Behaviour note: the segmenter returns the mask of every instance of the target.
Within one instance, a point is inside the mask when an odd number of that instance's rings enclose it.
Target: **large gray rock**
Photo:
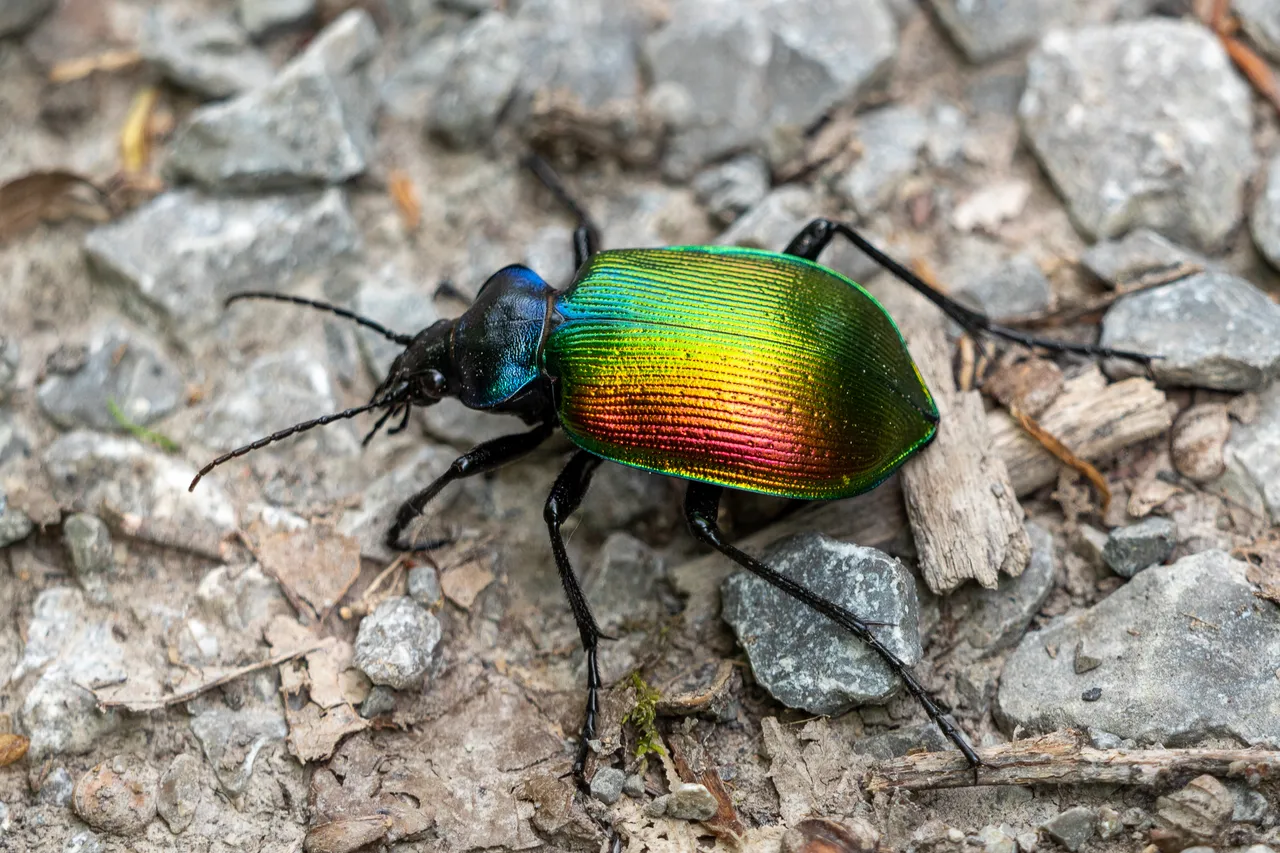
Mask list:
[[[456,147],[472,147],[484,142],[492,135],[504,110],[514,96],[524,68],[524,45],[534,36],[529,25],[515,22],[502,13],[494,11],[481,16],[463,31],[447,49],[449,55],[440,74],[440,82],[431,100],[426,123],[427,131]]]
[[[409,597],[403,596],[385,600],[361,621],[355,643],[354,664],[375,683],[401,690],[420,687],[431,663],[434,650],[441,637],[441,626],[436,617]]]
[[[1280,61],[1280,6],[1270,0],[1234,0],[1230,9],[1238,16],[1245,31],[1254,42],[1274,61]]]
[[[139,46],[142,56],[172,83],[211,99],[227,98],[271,81],[275,69],[265,55],[250,44],[244,31],[225,18],[182,18],[171,9],[155,8],[149,13],[145,21]]]
[[[256,38],[268,35],[274,31],[303,24],[314,16],[316,9],[316,0],[238,0],[237,6],[238,18],[245,29]]]
[[[1204,256],[1181,247],[1149,229],[1142,228],[1130,232],[1118,239],[1101,241],[1088,248],[1081,257],[1083,265],[1108,286],[1114,288],[1124,284],[1132,284],[1144,274],[1169,268],[1181,263],[1197,264],[1207,269],[1212,265]]]
[[[1122,297],[1104,316],[1100,345],[1163,356],[1150,364],[1156,378],[1161,383],[1234,391],[1259,388],[1280,372],[1280,307],[1247,281],[1226,273],[1209,271],[1170,285]],[[1107,367],[1114,375],[1131,375],[1142,371],[1139,365],[1117,361]]]
[[[833,0],[800,4],[777,0],[755,0],[747,5],[723,0],[681,0],[674,5],[669,23],[644,41],[644,56],[654,83],[688,105],[686,122],[675,129],[665,165],[671,173],[688,175],[707,162],[750,147],[780,161],[793,154],[803,132],[835,104],[856,98],[885,71],[897,51],[896,23],[880,0]]]
[[[1280,608],[1258,597],[1246,578],[1247,564],[1219,551],[1209,551],[1146,570],[1093,608],[1057,619],[1043,630],[1026,636],[1007,661],[1000,683],[997,712],[1006,728],[1019,727],[1034,732],[1091,726],[1145,743],[1186,744],[1208,737],[1235,737],[1247,743],[1280,743],[1280,717],[1270,711],[1280,702],[1280,680],[1275,677],[1275,662],[1280,655]],[[1077,675],[1075,648],[1102,663]],[[1098,690],[1096,702],[1083,699]]]
[[[1027,87],[1020,108],[1024,130],[1038,159],[1065,200],[1076,224],[1091,238],[1111,237],[1145,225],[1195,247],[1212,250],[1221,246],[1240,218],[1245,186],[1253,170],[1250,95],[1215,36],[1197,23],[1153,20],[1049,33],[1029,58]]]
[[[722,612],[746,651],[756,679],[781,704],[819,714],[835,715],[857,705],[884,701],[896,692],[901,682],[877,653],[823,616],[746,571],[728,577],[722,587]],[[909,666],[920,659],[919,610],[914,581],[902,564],[877,550],[836,541],[813,532],[789,538],[769,548],[760,560],[820,596],[845,607],[862,619],[879,623],[873,630],[878,638]]]
[[[103,431],[127,431],[112,409],[113,404],[127,423],[142,425],[153,423],[173,411],[183,400],[185,387],[182,377],[159,350],[144,340],[119,329],[110,329],[98,335],[90,348],[84,364],[72,374],[53,374],[40,385],[37,393],[39,404],[52,421],[65,428],[86,427]]]
[[[996,320],[1044,312],[1052,307],[1053,295],[1050,282],[1033,257],[1025,252],[1005,258],[973,258],[948,267],[948,279],[954,296],[960,301],[980,310]]]
[[[1255,200],[1250,217],[1250,229],[1255,243],[1259,250],[1271,265],[1280,269],[1280,154],[1272,159],[1267,169],[1265,185]]]
[[[915,172],[920,154],[928,139],[930,127],[926,117],[913,106],[892,105],[858,115],[856,137],[861,157],[834,183],[834,189],[849,202],[860,216],[867,217],[881,209],[892,200],[901,182]]]
[[[57,5],[56,0],[6,0],[0,7],[0,37],[21,33],[32,26],[42,17]]]
[[[191,191],[167,192],[125,218],[91,232],[84,244],[90,261],[100,275],[121,289],[128,309],[178,337],[214,326],[222,315],[224,298],[248,287],[281,290],[293,276],[322,267],[356,248],[359,237],[342,193],[336,189],[318,193],[245,199],[213,198]]]
[[[1023,0],[1013,3],[995,0],[931,0],[931,5],[951,37],[971,62],[984,62],[1011,52],[1035,40],[1047,29],[1062,18],[1069,5],[1053,0]]]
[[[204,107],[194,112],[170,144],[168,168],[179,177],[187,178],[211,188],[256,191],[340,183],[365,172],[373,151],[373,123],[378,100],[370,66],[380,47],[380,40],[371,18],[362,10],[351,10],[332,23],[298,56],[267,84],[224,103]]]
[[[1237,501],[1258,513],[1268,512],[1273,522],[1280,525],[1280,381],[1269,386],[1259,394],[1259,411],[1252,423],[1236,423],[1232,425],[1230,437],[1225,445],[1223,454],[1227,469],[1213,487],[1230,495]]]

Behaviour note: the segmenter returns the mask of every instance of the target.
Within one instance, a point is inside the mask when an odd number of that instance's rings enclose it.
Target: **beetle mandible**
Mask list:
[[[222,463],[302,431],[373,410],[384,410],[364,442],[398,413],[402,417],[391,433],[405,429],[411,409],[454,396],[471,409],[517,415],[532,429],[479,444],[401,506],[385,540],[393,550],[426,550],[439,544],[402,542],[405,529],[449,483],[502,467],[534,449],[560,427],[578,448],[557,478],[543,510],[555,561],[587,657],[587,704],[573,772],[582,781],[588,747],[596,732],[601,683],[596,656],[601,632],[567,556],[560,528],[581,503],[597,465],[608,460],[689,481],[683,509],[692,536],[849,631],[878,652],[976,772],[981,761],[963,735],[902,661],[879,641],[869,623],[744,553],[725,540],[716,518],[725,487],[807,500],[850,497],[875,488],[936,435],[939,413],[894,322],[874,298],[850,279],[816,262],[823,249],[838,235],[923,295],[972,335],[989,334],[1027,345],[1149,362],[1143,354],[1043,339],[992,323],[987,316],[953,301],[883,253],[849,225],[820,217],[808,223],[781,252],[714,246],[599,251],[598,229],[547,164],[532,156],[527,165],[578,220],[572,241],[577,276],[559,292],[524,265],[505,266],[487,280],[466,312],[409,336],[328,303],[268,292],[243,292],[228,299],[265,298],[317,307],[358,322],[404,347],[367,404],[300,423],[220,456],[201,469],[189,486]]]

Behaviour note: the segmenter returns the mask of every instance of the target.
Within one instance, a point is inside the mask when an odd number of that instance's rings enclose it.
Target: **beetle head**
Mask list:
[[[428,406],[438,402],[444,397],[456,392],[450,379],[452,370],[451,344],[455,320],[440,320],[416,334],[401,353],[394,359],[385,379],[374,393],[373,400],[395,401],[394,405]]]

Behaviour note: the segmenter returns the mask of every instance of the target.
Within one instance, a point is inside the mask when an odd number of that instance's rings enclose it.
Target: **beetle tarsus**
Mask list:
[[[869,646],[889,665],[943,733],[959,750],[976,770],[981,760],[963,735],[937,702],[911,672],[907,665],[880,641],[870,629],[869,624],[841,606],[821,597],[802,585],[772,569],[726,542],[718,524],[717,515],[723,487],[691,481],[686,493],[685,516],[694,537],[713,548],[763,580],[840,625]]]

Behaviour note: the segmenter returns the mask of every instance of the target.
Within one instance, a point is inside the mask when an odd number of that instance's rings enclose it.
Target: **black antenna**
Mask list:
[[[197,473],[188,488],[192,492],[202,477],[218,466],[230,460],[241,456],[298,433],[342,419],[348,419],[381,406],[393,405],[400,402],[399,397],[383,397],[366,404],[297,424],[226,453],[210,462]]]
[[[244,299],[261,299],[288,302],[324,310],[354,321],[382,335],[395,343],[406,346],[412,342],[414,336],[397,333],[370,319],[343,308],[328,303],[280,293],[257,291],[246,291],[231,295],[224,303],[224,307]]]

